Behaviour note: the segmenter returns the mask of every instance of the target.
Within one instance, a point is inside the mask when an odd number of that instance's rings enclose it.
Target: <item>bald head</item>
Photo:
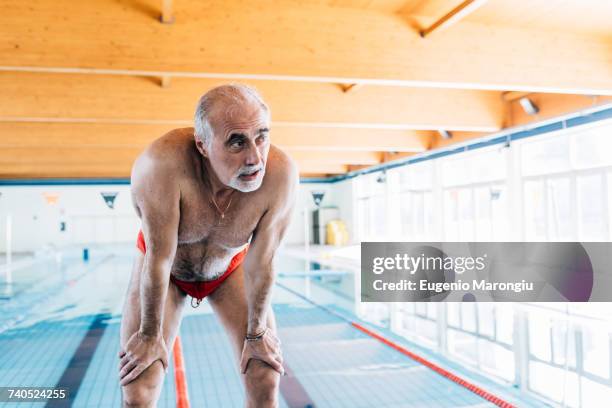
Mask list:
[[[199,138],[206,146],[210,147],[212,141],[213,133],[211,122],[212,115],[216,112],[231,117],[236,110],[242,106],[247,105],[257,105],[266,112],[269,118],[270,112],[269,108],[259,93],[254,88],[241,84],[229,84],[216,87],[208,91],[199,99],[194,116],[194,122],[195,136]]]

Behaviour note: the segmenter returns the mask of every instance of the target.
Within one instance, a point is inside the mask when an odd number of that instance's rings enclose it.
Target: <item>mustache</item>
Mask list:
[[[251,166],[245,166],[241,168],[238,172],[238,176],[240,176],[255,173],[253,172],[259,171],[263,169],[263,166],[261,165],[255,165]]]

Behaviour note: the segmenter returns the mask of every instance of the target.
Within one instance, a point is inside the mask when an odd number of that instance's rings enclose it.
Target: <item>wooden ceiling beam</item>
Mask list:
[[[73,177],[77,176],[84,177],[91,175],[110,177],[129,177],[134,159],[139,153],[139,149],[111,148],[90,150],[79,148],[69,148],[52,150],[37,148],[6,148],[0,150],[0,178],[21,177]],[[295,161],[301,173],[340,174],[346,172],[347,168],[345,160],[358,162],[363,161],[358,157],[353,159],[350,154],[336,156],[336,162],[329,158],[296,158]]]
[[[309,179],[310,178],[325,178],[329,176],[329,174],[321,173],[302,173],[300,174],[301,178]]]
[[[612,103],[612,97],[608,96],[567,95],[531,94],[527,97],[540,109],[536,115],[528,115],[517,100],[513,101],[510,105],[509,126],[514,126],[527,124],[531,122],[544,120],[568,114],[601,105],[608,105]]]
[[[300,175],[305,174],[310,174],[314,173],[332,175],[342,174],[347,172],[347,165],[342,164],[324,163],[302,162],[304,163],[297,162]]]
[[[489,0],[465,0],[452,10],[443,16],[426,29],[420,31],[420,35],[425,38],[426,37],[436,30],[440,31],[447,28],[456,23],[479,8]]]
[[[352,151],[339,151],[335,152],[331,151],[304,151],[289,149],[285,150],[292,158],[298,162],[302,162],[344,164],[369,165],[373,165],[381,163],[382,159],[382,155],[380,152]]]
[[[508,127],[520,126],[578,112],[585,109],[589,109],[598,106],[610,105],[612,102],[612,97],[607,96],[565,95],[549,94],[530,94],[529,98],[540,109],[536,116],[526,114],[520,104],[515,100],[509,104],[509,108]],[[485,136],[485,134],[478,132],[452,132],[452,139],[443,139],[438,134],[434,134],[433,141],[430,148],[439,148]]]
[[[2,163],[0,166],[0,179],[10,179],[15,178],[24,179],[53,178],[130,178],[131,164],[117,165],[112,166],[96,164],[72,164],[68,163],[64,164],[32,163]]]
[[[341,90],[345,93],[357,91],[356,90],[363,86],[363,84],[352,83],[354,84],[340,84],[340,86]]]
[[[9,162],[7,163],[0,163],[0,179],[21,178],[84,178],[88,177],[121,178],[129,178],[131,171],[131,163],[113,163],[109,164],[89,163],[57,163],[31,162],[27,163],[21,162]],[[308,174],[344,174],[347,170],[347,166],[342,164],[305,162],[303,163],[298,162],[297,164],[301,175]]]
[[[143,149],[146,145],[176,127],[168,124],[142,124],[138,125],[91,123],[34,123],[0,122],[0,148],[11,147],[32,147],[61,148],[67,146],[84,147],[90,149],[109,147],[123,147]],[[421,152],[427,150],[432,136],[432,132],[422,132],[394,130],[313,128],[271,127],[271,142],[284,149],[295,151],[321,151],[334,152],[351,151],[360,152],[378,151],[401,152]]]
[[[173,4],[173,0],[161,0],[162,2],[162,12],[160,17],[160,21],[165,24],[170,24],[174,23]]]
[[[16,163],[29,164],[33,163],[48,164],[93,164],[106,165],[110,168],[117,164],[127,164],[132,163],[143,149],[131,147],[109,147],[92,149],[75,146],[66,146],[60,148],[38,147],[3,147],[0,151],[0,162],[3,164]]]
[[[369,167],[371,167],[367,165],[348,165],[347,167],[347,171],[349,172],[356,171],[368,168]]]
[[[316,5],[305,7],[292,1],[247,8],[242,2],[203,2],[196,0],[181,0],[181,14],[187,18],[169,29],[155,22],[139,8],[122,2],[95,0],[76,4],[71,0],[36,0],[25,6],[21,0],[6,0],[2,8],[3,44],[0,65],[4,70],[25,69],[60,70],[154,76],[205,76],[211,78],[250,80],[257,79],[419,87],[612,95],[609,38],[597,35],[575,34],[567,31],[485,24],[466,20],[454,27],[452,35],[435,35],[425,42],[399,15],[352,9],[345,9]],[[500,50],[500,44],[513,44]],[[97,24],[83,24],[93,20]],[[358,31],[354,27],[368,27]]]
[[[506,102],[512,102],[519,99],[529,95],[531,94],[528,92],[503,92],[502,95],[502,99]]]
[[[130,147],[108,147],[92,149],[71,146],[62,148],[32,147],[25,148],[19,147],[3,148],[0,152],[0,161],[2,165],[17,164],[40,164],[59,165],[63,164],[80,165],[107,165],[110,171],[115,165],[123,166],[130,165],[142,151],[142,149]],[[381,162],[381,154],[377,152],[343,152],[332,154],[328,152],[300,152],[286,151],[298,163],[306,164],[313,167],[319,164],[323,166],[332,165],[346,165],[350,164],[365,165],[373,165]]]
[[[500,129],[503,119],[503,104],[497,92],[433,89],[418,89],[371,86],[347,94],[339,92],[335,84],[300,83],[279,83],[263,81],[248,81],[258,89],[271,108],[273,122],[287,126],[303,125],[307,127],[332,127],[410,129],[430,129],[445,128],[453,130],[493,131]],[[126,76],[68,75],[37,73],[5,73],[0,73],[0,87],[4,96],[0,100],[0,120],[45,121],[77,121],[128,123],[172,124],[178,126],[191,125],[196,102],[203,93],[213,87],[227,82],[223,80],[174,78],[170,87],[159,87],[159,79]]]
[[[169,76],[162,76],[160,80],[160,84],[162,88],[168,88],[170,85],[171,81],[171,77]]]
[[[397,160],[403,159],[414,155],[416,153],[402,152],[384,152],[383,157],[383,162],[387,162]]]

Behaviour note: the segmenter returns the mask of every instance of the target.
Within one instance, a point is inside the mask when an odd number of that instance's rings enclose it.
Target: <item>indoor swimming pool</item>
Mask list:
[[[493,396],[516,406],[542,407],[546,405],[520,397],[513,390],[473,373],[393,334],[386,327],[367,324],[356,317],[354,272],[280,255],[277,261],[278,280],[272,296],[288,375],[281,380],[281,407],[480,407],[495,406],[487,396]],[[117,378],[117,359],[122,300],[127,286],[134,250],[127,245],[89,248],[88,261],[83,260],[81,247],[59,253],[48,251],[33,261],[15,260],[11,287],[3,286],[0,308],[0,382],[3,386],[56,387],[69,389],[70,402],[48,402],[46,406],[103,407],[121,406],[121,392]],[[227,337],[208,304],[204,304],[196,310],[186,305],[179,336],[183,355],[187,395],[192,407],[241,407],[245,401],[239,375]],[[160,408],[177,406],[176,366],[171,360],[159,404]],[[46,403],[0,403],[2,407],[41,406]],[[425,358],[425,362],[410,357],[398,347]],[[461,378],[451,377],[443,367]]]

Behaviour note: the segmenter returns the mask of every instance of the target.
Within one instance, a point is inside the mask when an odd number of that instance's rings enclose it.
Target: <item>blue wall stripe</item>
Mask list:
[[[50,186],[59,185],[63,186],[74,185],[130,185],[130,180],[126,178],[118,178],[116,179],[0,179],[0,186]]]

